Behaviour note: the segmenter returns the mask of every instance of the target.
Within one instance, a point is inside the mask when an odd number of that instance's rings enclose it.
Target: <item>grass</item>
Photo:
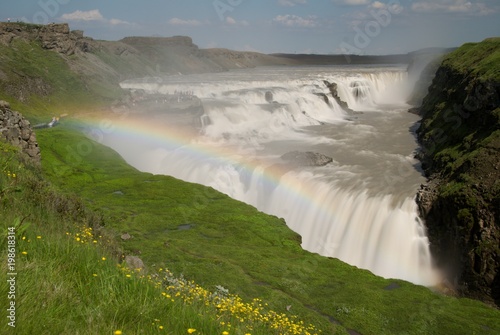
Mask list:
[[[500,63],[500,48],[498,47],[500,43],[500,37],[496,37],[494,38],[489,38],[479,43],[467,43],[448,55],[444,60],[443,65],[457,70],[463,73],[473,76],[482,81],[500,81],[500,70],[498,66]]]

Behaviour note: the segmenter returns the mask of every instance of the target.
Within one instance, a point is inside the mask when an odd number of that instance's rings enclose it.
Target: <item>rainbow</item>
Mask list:
[[[167,150],[174,150],[182,147],[183,151],[188,154],[194,159],[198,161],[215,160],[220,163],[225,163],[243,169],[247,173],[251,173],[257,169],[262,169],[263,161],[260,159],[248,157],[244,157],[242,153],[229,146],[216,143],[206,143],[199,139],[199,133],[191,129],[169,126],[165,124],[150,122],[141,118],[130,116],[108,118],[107,117],[90,117],[78,118],[79,122],[85,133],[92,139],[103,144],[103,139],[108,136],[111,136],[118,139],[137,140],[137,142],[150,143]],[[269,164],[264,170],[263,176],[267,182],[275,186],[279,184],[282,176],[291,170],[284,164]],[[308,197],[307,191],[301,186],[301,193],[307,192],[303,195],[310,201],[311,197]],[[291,186],[290,191],[298,191]]]
[[[339,237],[347,234],[356,237],[350,243],[357,249],[356,243],[361,243],[358,237],[365,236],[372,226],[385,232],[388,228],[395,230],[391,234],[401,233],[401,224],[387,221],[405,210],[387,208],[387,197],[379,199],[371,199],[364,193],[354,195],[344,192],[346,196],[341,199],[334,193],[342,193],[342,190],[331,192],[325,184],[318,188],[318,184],[306,182],[289,174],[292,170],[288,165],[269,162],[257,158],[249,157],[236,148],[218,143],[203,143],[198,133],[186,127],[175,127],[146,120],[136,116],[126,116],[109,118],[101,117],[87,117],[78,119],[89,137],[116,150],[130,163],[122,152],[113,145],[106,142],[105,137],[112,137],[115,143],[122,140],[148,144],[153,148],[162,148],[169,152],[181,148],[183,154],[188,156],[192,161],[199,162],[209,161],[222,165],[229,165],[237,169],[241,173],[254,176],[259,173],[259,182],[263,183],[265,191],[279,189],[279,195],[294,202],[287,205],[294,216],[286,218],[290,228],[302,235],[304,248],[324,254],[329,252],[328,242],[332,240],[338,241]],[[394,263],[396,274],[383,273],[388,268],[385,259],[398,258],[399,250],[386,248],[383,241],[369,242],[376,248],[378,263],[385,262],[378,274],[387,277],[395,277],[430,286],[434,285],[439,279],[434,279],[433,273],[434,269],[419,269],[420,256],[409,256],[406,262]],[[377,273],[377,260],[373,267],[365,264],[356,264],[344,259],[351,264],[365,268]],[[408,236],[408,244],[414,243],[415,239],[423,236]],[[425,272],[424,277],[420,278],[420,274],[414,275],[415,270]],[[365,215],[374,222],[366,226]],[[341,253],[349,253],[349,243]],[[415,221],[404,216],[402,221],[407,222]],[[340,228],[334,226],[331,222],[340,223]],[[427,275],[433,278],[426,282]],[[300,212],[310,213],[308,217]],[[382,219],[376,217],[382,212]],[[159,170],[150,172],[161,174]],[[346,212],[345,207],[352,211]],[[286,202],[284,198],[279,200]],[[399,277],[397,273],[402,273]]]

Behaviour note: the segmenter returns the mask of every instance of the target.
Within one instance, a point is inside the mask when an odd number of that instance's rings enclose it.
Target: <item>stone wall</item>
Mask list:
[[[0,100],[0,140],[5,141],[15,146],[20,148],[27,158],[32,162],[36,164],[40,164],[40,150],[36,138],[36,133],[32,130],[30,122],[19,113],[10,109],[10,105],[6,102]]]

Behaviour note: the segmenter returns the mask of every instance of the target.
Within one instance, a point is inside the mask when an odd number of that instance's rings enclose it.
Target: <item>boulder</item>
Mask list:
[[[266,91],[265,94],[265,99],[268,103],[272,103],[273,101],[273,93],[270,91]]]
[[[329,164],[334,160],[332,158],[327,156],[320,153],[312,152],[307,152],[293,151],[284,154],[280,157],[289,163],[299,166],[323,166]]]
[[[1,100],[0,101],[0,110],[10,109],[10,104],[8,102]]]
[[[130,269],[135,270],[141,270],[145,267],[143,262],[139,257],[135,256],[126,256],[125,258],[125,262]]]

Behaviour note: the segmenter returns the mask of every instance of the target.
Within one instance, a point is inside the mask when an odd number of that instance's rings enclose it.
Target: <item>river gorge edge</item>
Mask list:
[[[500,48],[500,39],[492,38],[476,44],[467,44],[445,56],[437,71],[419,110],[422,120],[416,133],[421,147],[417,155],[429,180],[418,192],[416,197],[421,218],[425,220],[432,251],[437,266],[442,269],[447,280],[459,295],[478,299],[498,307],[500,303],[500,189],[499,185],[500,173],[500,83],[498,73],[499,64],[494,61],[498,56]]]

